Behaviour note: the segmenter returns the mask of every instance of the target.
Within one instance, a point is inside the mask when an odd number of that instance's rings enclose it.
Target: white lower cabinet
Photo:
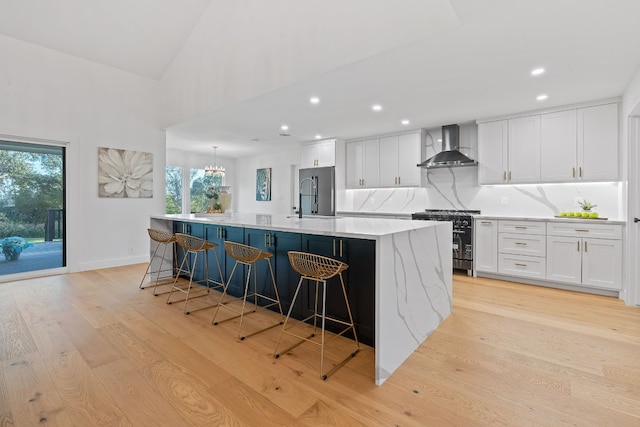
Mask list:
[[[622,290],[622,229],[623,225],[606,223],[586,223],[582,221],[549,221],[505,220],[477,218],[475,222],[475,268],[477,272],[495,273],[512,277],[520,277],[544,281],[617,291]]]
[[[620,240],[554,236],[548,236],[547,241],[547,252],[549,256],[547,266],[547,279],[555,281],[617,290],[621,289],[622,249]]]
[[[544,280],[546,264],[545,223],[541,221],[524,221],[500,220],[498,228],[498,273],[513,276],[519,276]]]
[[[474,238],[475,240],[474,249],[475,247],[474,260],[476,271],[495,273],[498,271],[498,220],[483,220],[477,219],[474,226],[475,234]]]

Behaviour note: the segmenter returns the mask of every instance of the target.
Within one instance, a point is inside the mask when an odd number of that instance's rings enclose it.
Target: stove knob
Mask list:
[[[467,220],[463,220],[463,226],[467,226],[469,225],[469,221]]]

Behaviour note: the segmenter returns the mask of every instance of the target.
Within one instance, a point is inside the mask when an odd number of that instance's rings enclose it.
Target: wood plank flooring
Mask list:
[[[373,383],[374,352],[368,346],[325,382],[319,378],[319,348],[306,344],[277,360],[271,357],[280,332],[276,328],[241,342],[237,340],[237,320],[211,326],[212,308],[184,316],[181,304],[165,305],[166,296],[153,297],[151,289],[137,289],[146,265],[137,265],[0,284],[0,426],[274,426],[357,425],[376,426],[640,426],[640,307],[627,307],[617,299],[493,280],[454,275],[454,309],[447,319],[381,388]],[[353,348],[353,341],[340,338],[334,342],[328,358],[334,363]],[[244,320],[248,329],[273,322],[275,313],[259,313]]]

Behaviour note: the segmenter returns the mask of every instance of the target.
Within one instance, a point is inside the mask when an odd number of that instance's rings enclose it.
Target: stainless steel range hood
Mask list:
[[[457,124],[442,126],[442,151],[434,156],[417,165],[418,167],[429,168],[454,167],[471,166],[475,166],[478,164],[476,160],[471,159],[459,151],[459,127]]]

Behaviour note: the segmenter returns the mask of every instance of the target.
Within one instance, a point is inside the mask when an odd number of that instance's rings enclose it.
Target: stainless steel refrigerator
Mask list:
[[[302,209],[302,215],[312,215],[335,216],[335,167],[318,167],[318,168],[299,169],[299,208]]]

